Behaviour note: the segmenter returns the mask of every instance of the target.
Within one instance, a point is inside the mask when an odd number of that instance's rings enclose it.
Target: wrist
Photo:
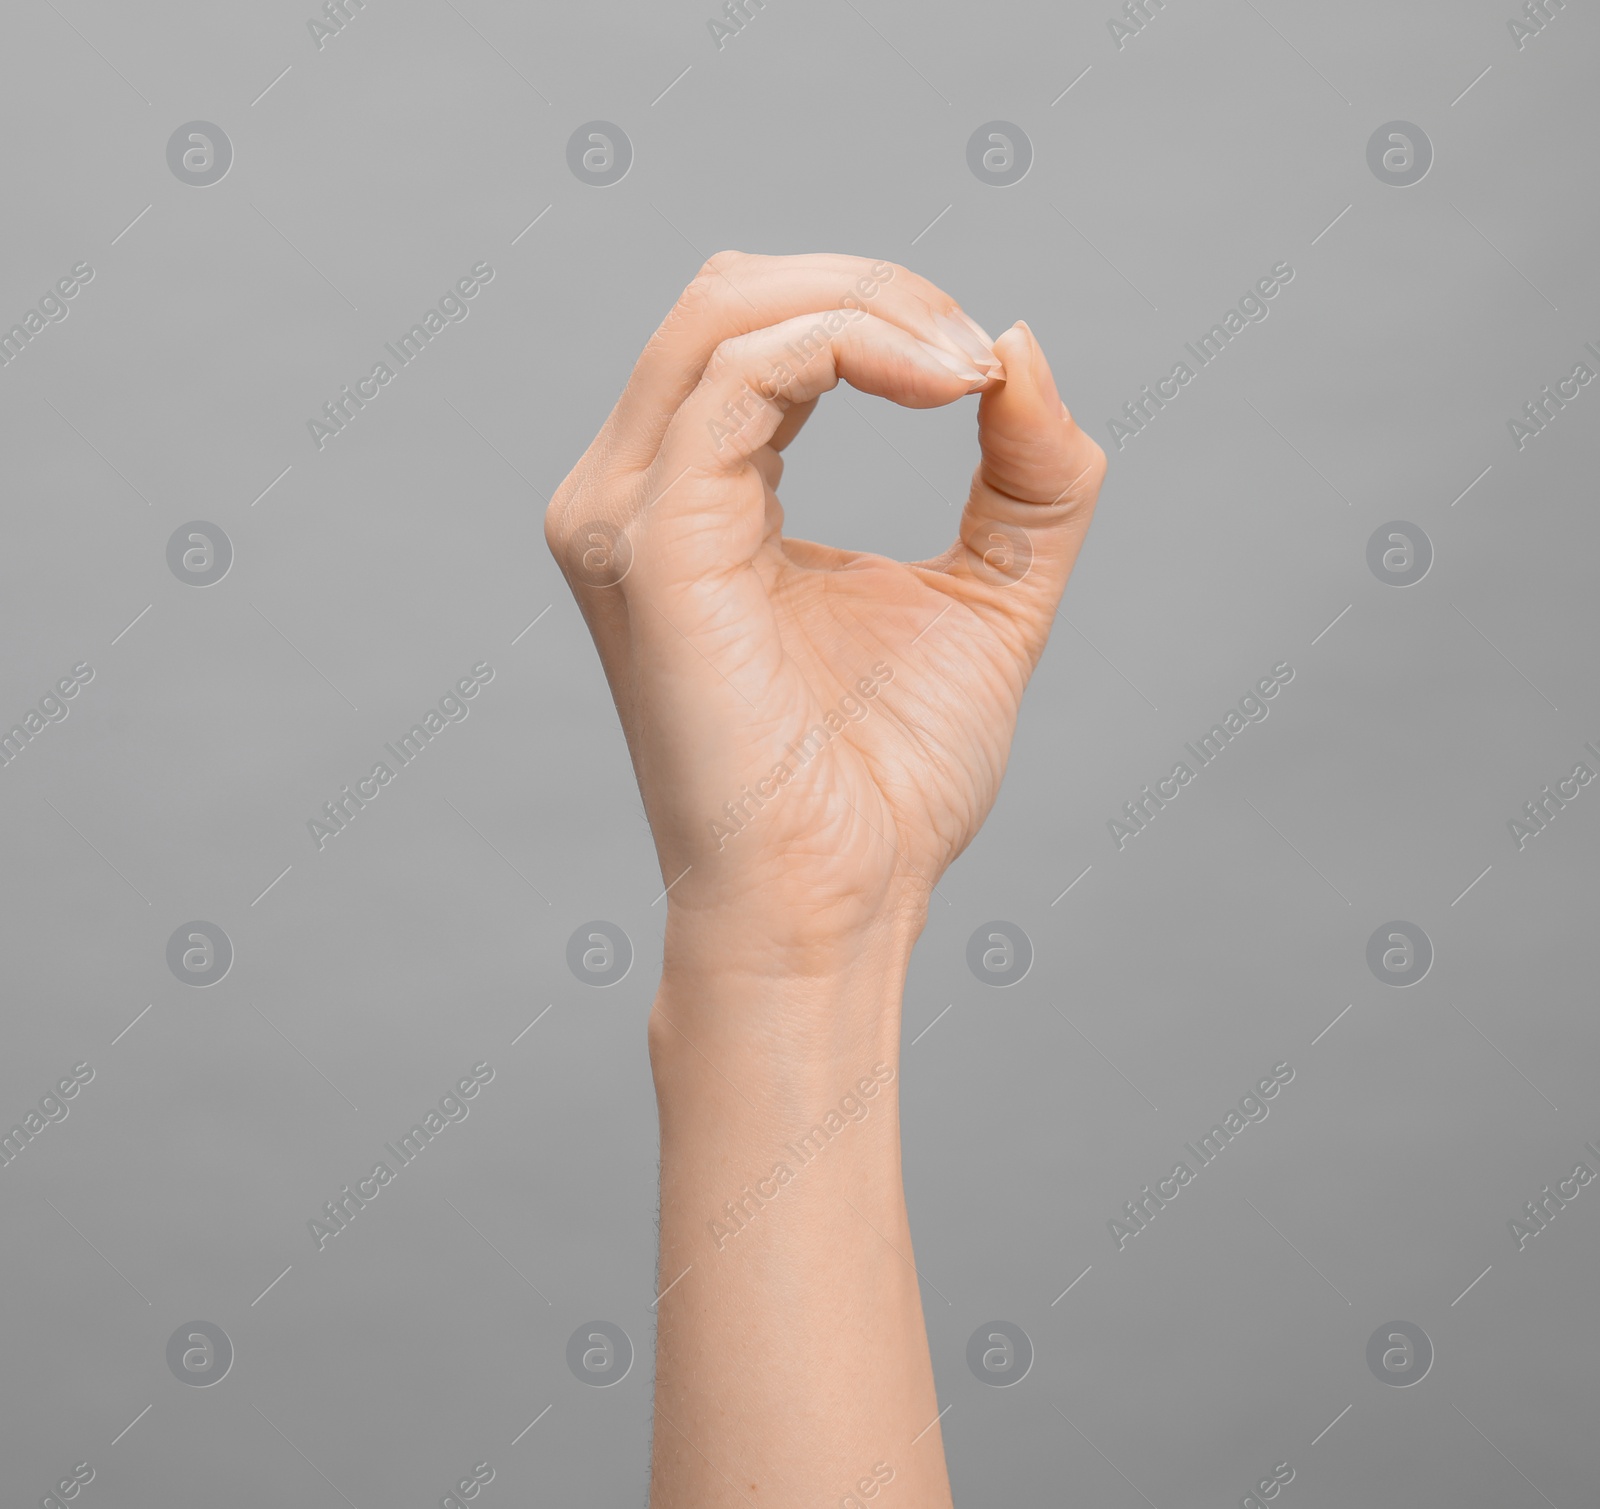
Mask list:
[[[903,984],[913,947],[926,920],[926,906],[884,907],[847,920],[829,918],[799,904],[776,908],[747,901],[691,906],[669,895],[663,957],[663,982],[683,982],[697,989],[716,988],[722,979],[755,985],[770,984],[803,993],[832,994],[875,985],[898,990]]]
[[[773,1113],[787,1115],[847,1090],[862,1076],[898,1063],[902,998],[914,932],[892,924],[809,952],[805,958],[762,948],[760,927],[746,923],[732,930],[669,917],[662,978],[648,1022],[651,1065],[664,1121],[680,1105],[712,1106],[744,1124]]]

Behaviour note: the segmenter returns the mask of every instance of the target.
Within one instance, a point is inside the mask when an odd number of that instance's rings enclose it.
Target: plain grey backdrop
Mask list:
[[[22,0],[7,9],[0,329],[19,325],[0,373],[6,507],[0,705],[6,942],[0,1109],[5,1353],[0,1453],[6,1502],[36,1504],[86,1462],[90,1506],[433,1505],[486,1462],[479,1504],[632,1504],[644,1495],[651,1372],[656,1143],[643,1025],[661,954],[662,884],[596,654],[542,540],[542,507],[608,412],[642,342],[714,250],[848,252],[905,263],[949,290],[992,332],[1026,317],[1112,467],[990,821],[941,886],[907,988],[903,1079],[906,1179],[957,1502],[1232,1506],[1287,1462],[1280,1505],[1592,1505],[1600,1192],[1569,1178],[1600,1136],[1593,928],[1600,790],[1570,777],[1600,764],[1594,509],[1600,370],[1594,8],[1515,12],[1510,0],[1200,0],[922,7],[900,0],[776,0],[739,18],[687,0],[533,7],[502,0],[372,0],[340,21],[305,4]],[[793,533],[916,559],[948,544],[976,454],[972,404],[913,414],[841,389],[792,448],[784,496]],[[320,848],[307,824],[476,666],[494,673],[422,754]],[[1280,662],[1295,673],[1255,722],[1129,839],[1110,824]],[[493,272],[412,363],[320,448],[307,425],[480,263]],[[1109,428],[1279,263],[1293,278],[1130,439]],[[632,939],[627,978],[598,989],[567,966],[568,937],[598,919]],[[1032,970],[1004,989],[967,967],[968,939],[997,919],[1028,934]],[[568,1368],[568,1338],[597,1319],[627,1333],[633,1366],[608,1388]],[[968,1368],[968,1338],[998,1319],[1029,1337],[1032,1368],[1006,1388]],[[1210,1165],[1185,1151],[1281,1064],[1294,1078]],[[480,1064],[493,1076],[410,1165],[384,1152]],[[1428,938],[1432,967],[1408,986],[1367,962],[1399,921]],[[1429,1338],[1425,1377],[1370,1368],[1367,1343],[1403,1321]],[[308,1223],[383,1159],[395,1178],[320,1246]],[[1109,1225],[1182,1158],[1195,1177],[1128,1239]],[[233,949],[227,975],[203,988],[180,957],[200,921]],[[596,121],[633,155],[620,182],[580,165]],[[1368,562],[1373,535],[1432,552],[1422,580]],[[968,164],[978,148],[1032,155],[1020,182]],[[200,582],[225,537],[228,574]]]

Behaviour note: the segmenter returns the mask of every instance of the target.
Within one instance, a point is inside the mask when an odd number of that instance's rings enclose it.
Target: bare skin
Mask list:
[[[661,1124],[661,1238],[652,1502],[659,1509],[883,1503],[934,1509],[951,1502],[900,1170],[898,1075],[901,997],[911,949],[925,922],[931,888],[976,834],[997,797],[1020,704],[1093,510],[1106,458],[1065,409],[1037,340],[1019,323],[993,341],[960,315],[954,298],[902,267],[843,256],[756,257],[724,252],[707,263],[646,347],[614,411],[549,506],[545,533],[592,631],[623,725],[668,892],[665,964],[648,1031]],[[780,456],[824,392],[841,382],[911,408],[942,407],[976,391],[981,455],[956,542],[939,558],[911,564],[784,537]]]

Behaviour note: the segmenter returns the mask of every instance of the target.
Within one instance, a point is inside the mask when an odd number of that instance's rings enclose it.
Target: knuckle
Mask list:
[[[1102,447],[1090,437],[1083,435],[1084,448],[1080,455],[1080,463],[1068,488],[1068,500],[1077,507],[1092,507],[1107,471],[1108,459]]]
[[[744,335],[734,335],[720,340],[712,351],[706,365],[704,377],[708,380],[713,380],[738,367],[748,346],[748,337]]]
[[[692,280],[687,284],[653,336],[647,350],[659,347],[664,342],[669,342],[685,329],[691,329],[708,320],[716,320],[729,297],[728,271],[743,257],[740,253],[725,251],[716,253],[704,262]]]
[[[561,535],[561,528],[570,511],[572,499],[578,487],[578,467],[574,467],[554,491],[543,513],[543,523],[546,540],[553,554],[558,554],[557,546]]]
[[[598,489],[590,458],[587,454],[556,490],[544,512],[543,527],[547,547],[558,564],[566,568],[579,552],[575,546],[576,532],[585,514],[595,506],[598,492],[602,497],[606,490],[603,483]]]
[[[744,258],[744,254],[733,250],[721,250],[713,254],[704,262],[696,275],[696,281],[718,280],[736,269]]]
[[[1107,473],[1109,462],[1105,450],[1077,421],[1063,404],[1064,417],[1068,427],[1066,453],[1072,458],[1070,492],[1075,500],[1084,496],[1093,497]]]
[[[547,549],[558,564],[564,564],[570,556],[570,524],[571,512],[569,502],[558,493],[546,510],[543,523],[544,533]]]

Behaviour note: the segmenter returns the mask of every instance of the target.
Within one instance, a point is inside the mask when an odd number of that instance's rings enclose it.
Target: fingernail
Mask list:
[[[1017,324],[1028,336],[1028,358],[1031,378],[1045,400],[1052,398],[1061,401],[1049,364],[1036,337],[1026,322],[1018,320]]]
[[[953,314],[935,313],[933,318],[940,331],[986,375],[1003,377],[1003,365],[993,352],[993,341],[971,320],[958,310]]]
[[[957,308],[954,312],[970,329],[984,345],[993,364],[992,376],[1003,381],[1006,375],[1003,363],[993,350],[995,339],[963,310]]]
[[[978,384],[986,381],[987,375],[941,348],[930,343],[917,339],[917,345],[944,370],[953,374],[969,384]]]
[[[958,308],[953,311],[955,316],[962,320],[985,346],[992,351],[995,339],[987,332],[962,309]]]
[[[1022,347],[1020,364],[1013,353],[1012,372],[1014,379],[1025,382],[1032,378],[1034,342],[1031,330],[1023,320],[1017,320],[1007,333],[1020,330],[1024,338]]]

